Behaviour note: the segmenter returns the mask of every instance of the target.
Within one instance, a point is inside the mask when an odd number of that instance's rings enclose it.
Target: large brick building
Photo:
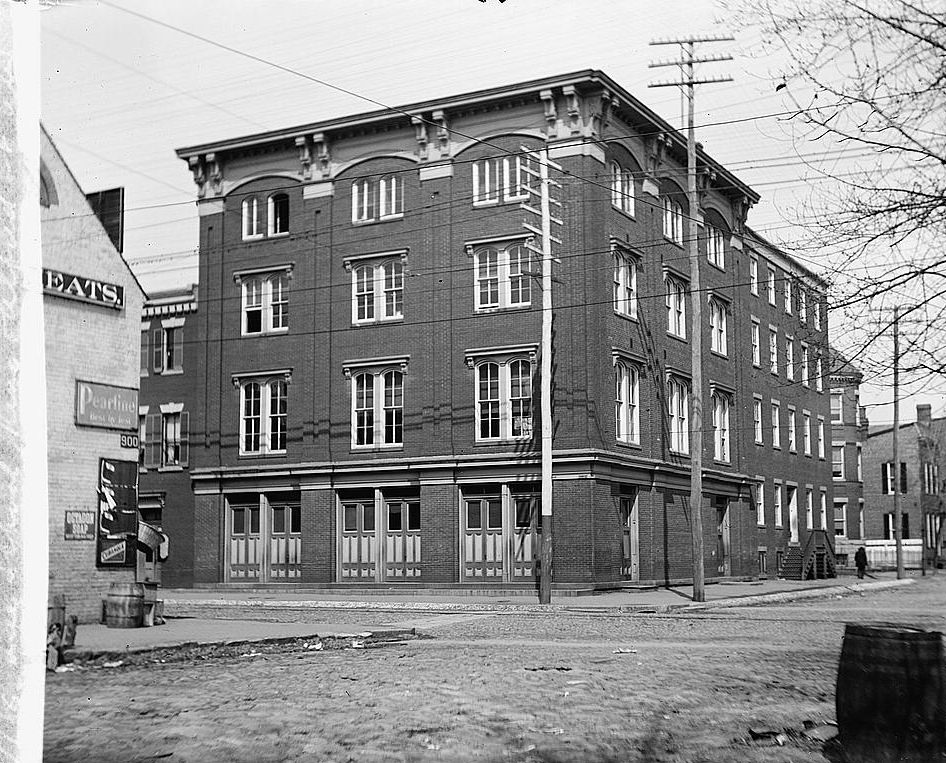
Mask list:
[[[40,188],[46,369],[49,525],[49,595],[65,594],[67,611],[85,621],[98,619],[111,583],[133,583],[137,577],[138,522],[136,500],[135,442],[138,375],[132,356],[121,349],[136,346],[144,293],[44,128],[41,134],[41,167]]]
[[[864,407],[860,405],[859,387],[863,377],[862,373],[835,349],[831,347],[829,361],[832,478],[834,483],[834,533],[836,538],[853,541],[865,538],[864,465],[863,449],[867,436],[869,424]],[[853,553],[849,553],[849,560],[852,564]]]
[[[677,131],[601,72],[583,72],[181,149],[198,185],[201,307],[196,316],[190,473],[194,491],[194,583],[534,584],[539,525],[540,266],[525,228],[529,150],[546,146],[556,164],[557,229],[553,355],[553,576],[556,586],[603,586],[625,581],[679,581],[692,576],[689,493],[690,271],[683,235],[690,213],[700,220],[701,274],[705,297],[704,562],[708,579],[775,573],[778,563],[797,574],[820,573],[832,480],[824,446],[827,399],[821,382],[827,345],[823,281],[745,227],[756,193],[700,150],[700,210],[687,208],[685,142]]]

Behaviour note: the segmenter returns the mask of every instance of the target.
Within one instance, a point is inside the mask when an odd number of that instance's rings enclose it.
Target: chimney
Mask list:
[[[919,403],[916,407],[916,417],[917,423],[924,424],[931,424],[931,404],[926,404],[920,405]]]

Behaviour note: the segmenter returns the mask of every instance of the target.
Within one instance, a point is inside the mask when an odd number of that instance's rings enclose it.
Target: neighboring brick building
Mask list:
[[[198,305],[197,285],[181,289],[151,293],[145,302],[142,317],[139,410],[139,510],[143,520],[161,529],[174,542],[158,552],[160,582],[167,587],[193,586],[194,504],[189,472],[190,432],[196,381],[195,371],[203,366],[197,357],[196,313]]]
[[[528,160],[521,150],[547,146],[564,171],[555,174],[562,244],[555,247],[553,576],[556,586],[606,586],[625,581],[681,581],[692,576],[689,512],[690,265],[683,244],[686,219],[685,142],[678,132],[600,72],[589,71],[178,150],[198,182],[201,302],[195,339],[190,462],[194,493],[194,580],[196,584],[290,582],[308,584],[413,582],[428,585],[534,584],[538,528],[539,456],[540,266],[524,226]],[[769,573],[794,548],[798,573],[827,571],[823,555],[810,567],[832,498],[829,463],[811,446],[828,411],[821,380],[827,345],[823,282],[744,226],[756,193],[701,151],[701,274],[706,294],[704,540],[708,579]],[[769,368],[769,331],[774,332],[774,368]]]
[[[862,375],[841,353],[831,347],[829,363],[831,446],[832,476],[834,483],[834,534],[838,539],[857,540],[865,538],[864,487],[863,447],[868,435],[868,422],[865,410],[860,404],[859,391]],[[850,552],[848,561],[853,565],[853,552]]]
[[[136,461],[135,443],[138,374],[128,350],[137,344],[144,293],[44,129],[41,136],[41,181],[40,186],[46,362],[49,522],[49,595],[65,594],[67,611],[85,621],[98,619],[111,582],[132,583],[136,578],[138,523],[135,501]]]
[[[946,540],[943,536],[946,514],[946,484],[946,418],[932,418],[930,404],[916,405],[916,422],[900,425],[898,441],[898,468],[893,465],[893,427],[872,428],[865,443],[864,458],[865,538],[876,540],[894,540],[894,491],[899,489],[901,496],[902,540],[912,541],[911,546],[922,544],[927,563],[940,561],[946,551]],[[905,550],[905,563],[911,566],[920,564],[918,548],[908,557]]]

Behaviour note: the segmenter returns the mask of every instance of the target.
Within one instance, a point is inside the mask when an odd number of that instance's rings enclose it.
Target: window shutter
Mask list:
[[[176,369],[183,369],[183,326],[174,329],[174,335],[173,356]]]
[[[907,493],[907,466],[905,462],[900,462],[900,491],[903,495]]]
[[[180,429],[180,462],[181,466],[188,466],[189,454],[189,412],[183,410],[180,415],[181,416]]]
[[[163,345],[163,329],[158,329],[153,332],[153,367],[155,372],[159,372],[163,371],[163,354],[164,350]]]
[[[162,418],[161,414],[149,414],[146,419],[144,452],[145,450],[145,468],[157,468],[160,464],[161,426],[162,422]]]

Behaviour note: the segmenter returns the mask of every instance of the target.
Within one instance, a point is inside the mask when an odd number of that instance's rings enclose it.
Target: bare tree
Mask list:
[[[946,374],[946,2],[942,0],[731,0],[727,5],[733,19],[761,35],[754,53],[779,66],[771,72],[774,86],[790,100],[792,139],[810,155],[812,145],[824,146],[829,160],[810,164],[824,178],[792,219],[804,233],[797,246],[812,256],[828,256],[823,270],[832,282],[832,307],[836,312],[835,327],[845,326],[845,354],[866,370],[879,353],[870,352],[889,327],[892,304],[901,304],[905,372]],[[882,352],[888,366],[889,352]]]

